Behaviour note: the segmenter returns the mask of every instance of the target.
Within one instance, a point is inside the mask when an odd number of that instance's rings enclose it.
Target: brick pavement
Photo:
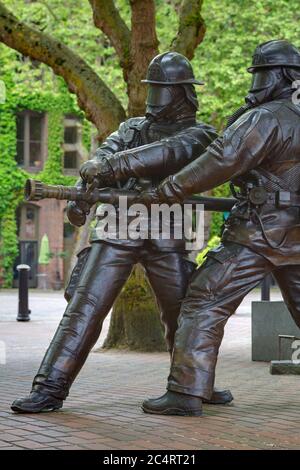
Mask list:
[[[300,385],[299,376],[271,376],[268,371],[269,365],[265,363],[252,363],[250,357],[250,329],[249,298],[235,316],[228,322],[217,371],[217,386],[231,387],[235,397],[234,404],[226,407],[204,405],[204,416],[200,418],[170,417],[147,415],[140,410],[140,403],[144,397],[157,395],[164,392],[165,382],[169,363],[167,353],[152,354],[115,351],[91,353],[86,365],[74,385],[62,411],[38,415],[16,415],[10,411],[9,406],[12,400],[27,393],[32,379],[61,314],[63,303],[60,293],[35,293],[31,295],[32,321],[28,323],[15,323],[16,292],[1,292],[0,297],[0,340],[5,341],[7,348],[7,364],[0,366],[0,449],[149,449],[153,450],[166,449],[300,449]]]

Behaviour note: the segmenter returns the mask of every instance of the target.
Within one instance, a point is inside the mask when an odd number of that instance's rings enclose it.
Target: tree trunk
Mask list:
[[[155,4],[154,0],[130,0],[131,10],[131,31],[130,54],[130,62],[125,77],[128,87],[128,95],[129,99],[128,112],[129,116],[144,116],[145,104],[147,93],[147,86],[140,81],[145,79],[149,63],[158,53],[158,41],[156,33],[155,12]]]
[[[171,49],[184,55],[191,60],[194,56],[195,51],[198,45],[203,41],[206,29],[205,23],[201,13],[201,11],[203,0],[183,0],[180,7],[179,16],[179,27],[176,35],[171,44]]]
[[[127,84],[127,91],[129,100],[128,111],[128,116],[140,116],[144,115],[147,87],[141,82],[146,76],[149,63],[154,56],[158,54],[158,40],[156,35],[155,18],[155,0],[130,0],[131,10],[131,32],[128,31],[119,14],[111,0],[90,0],[93,9],[95,25],[108,35],[118,54],[123,71],[124,79]],[[166,347],[159,318],[158,310],[150,287],[141,268],[137,266],[115,304],[112,314],[109,333],[104,345],[105,348],[128,348],[132,350],[155,351],[165,351]]]
[[[166,347],[160,322],[158,310],[152,291],[141,268],[136,267],[125,287],[114,306],[108,335],[104,345],[105,348],[127,348],[131,350],[152,351],[165,351]],[[158,54],[158,42],[155,25],[155,2],[151,0],[130,0],[132,13],[131,22],[130,49],[130,61],[123,67],[125,80],[128,86],[128,95],[129,99],[128,114],[132,116],[140,116],[144,115],[147,87],[140,81],[146,77],[148,64],[154,56]]]
[[[126,348],[131,350],[148,351],[166,351],[167,349],[164,339],[163,330],[160,322],[158,308],[154,301],[152,292],[141,267],[137,266],[134,270],[130,278],[114,306],[110,323],[108,335],[103,346],[105,348]]]

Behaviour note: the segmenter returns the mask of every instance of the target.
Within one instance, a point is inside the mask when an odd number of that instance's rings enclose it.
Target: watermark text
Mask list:
[[[101,204],[97,210],[97,216],[98,222],[94,230],[98,239],[123,240],[185,240],[185,250],[200,250],[204,244],[204,206],[201,204],[182,204],[175,203],[170,206],[167,204],[152,204],[150,208],[142,204],[136,203],[128,206],[127,196],[120,196],[118,208],[110,204]]]

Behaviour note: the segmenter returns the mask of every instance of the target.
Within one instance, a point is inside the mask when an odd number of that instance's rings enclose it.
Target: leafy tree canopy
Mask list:
[[[237,107],[241,105],[249,85],[250,77],[246,70],[250,62],[254,48],[260,43],[275,38],[286,38],[297,45],[300,31],[300,13],[298,0],[213,0],[203,0],[202,15],[205,20],[207,30],[203,41],[196,50],[193,64],[196,75],[204,79],[206,85],[198,90],[201,105],[200,114],[201,118],[221,128],[227,116]],[[88,1],[74,0],[63,2],[58,0],[38,1],[4,0],[3,2],[20,20],[25,21],[61,41],[82,56],[111,89],[126,108],[127,104],[126,86],[115,50],[102,32],[94,26],[91,7]],[[10,69],[13,73],[17,93],[28,93],[28,88],[22,90],[21,84],[29,80],[32,86],[31,92],[41,86],[33,79],[42,74],[43,80],[43,91],[59,92],[62,80],[54,77],[48,66],[42,65],[33,69],[31,62],[20,60],[20,54],[0,44],[1,71]],[[168,49],[178,25],[178,17],[177,12],[180,4],[179,0],[156,0],[157,35],[160,43],[159,50],[164,51]],[[116,0],[115,3],[128,27],[130,26],[130,7],[129,0]],[[19,60],[13,60],[17,55]]]

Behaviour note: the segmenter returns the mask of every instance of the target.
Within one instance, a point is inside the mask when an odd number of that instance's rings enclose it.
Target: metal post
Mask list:
[[[30,319],[29,315],[30,311],[28,307],[28,277],[30,268],[31,267],[25,264],[21,264],[16,267],[19,273],[19,295],[18,312],[17,321],[29,321]]]
[[[270,292],[271,280],[271,276],[269,275],[267,275],[263,280],[261,284],[261,301],[269,301],[270,299]]]

